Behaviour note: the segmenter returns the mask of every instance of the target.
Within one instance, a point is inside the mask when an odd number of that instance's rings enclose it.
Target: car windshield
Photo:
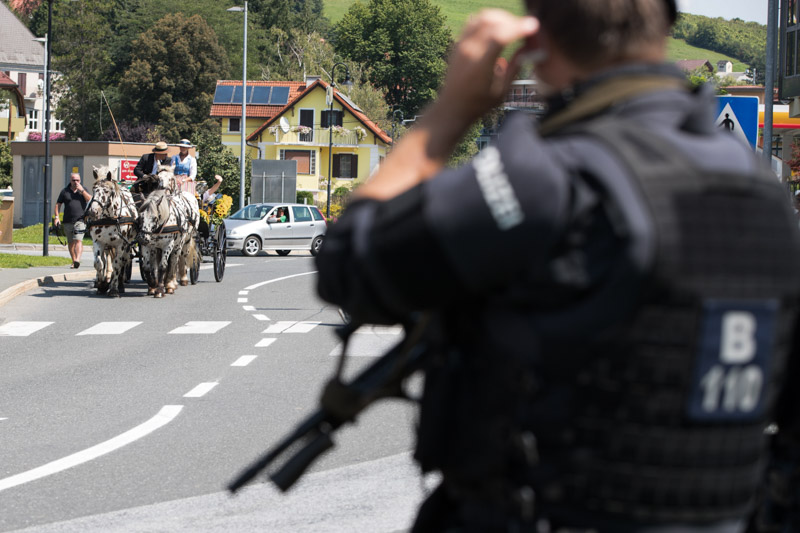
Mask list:
[[[230,219],[245,220],[259,220],[265,216],[272,206],[269,206],[261,204],[251,204],[239,210],[229,217]]]

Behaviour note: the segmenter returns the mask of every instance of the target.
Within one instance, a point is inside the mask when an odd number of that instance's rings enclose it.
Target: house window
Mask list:
[[[315,152],[310,150],[280,150],[280,160],[293,160],[297,162],[297,174],[315,174],[316,170],[315,159]]]
[[[36,131],[40,129],[39,120],[39,110],[31,108],[32,109],[28,109],[28,129]]]
[[[323,110],[321,113],[321,128],[327,128],[331,126],[343,126],[343,110]],[[329,121],[330,117],[332,117],[332,125]]]
[[[231,132],[241,132],[241,119],[239,118],[229,118],[229,126],[228,131]]]
[[[358,160],[358,156],[354,154],[334,154],[333,159],[333,177],[347,179],[352,179],[357,178]]]
[[[52,130],[55,132],[64,132],[63,120],[59,119],[55,117],[52,117]]]

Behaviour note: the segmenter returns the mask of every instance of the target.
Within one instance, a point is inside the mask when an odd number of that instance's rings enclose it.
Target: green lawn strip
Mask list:
[[[26,268],[44,266],[62,266],[71,265],[72,262],[70,258],[55,256],[38,256],[23,254],[16,254],[0,253],[0,268]]]
[[[43,238],[43,225],[41,223],[22,228],[14,229],[12,235],[12,243],[23,243],[42,244]],[[62,235],[60,237],[49,233],[49,244],[67,244],[67,239]],[[89,238],[84,238],[83,242],[85,246],[92,246],[92,240]]]

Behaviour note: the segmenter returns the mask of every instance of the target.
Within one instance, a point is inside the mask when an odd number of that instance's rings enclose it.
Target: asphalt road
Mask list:
[[[209,263],[202,266],[200,282],[159,300],[148,296],[137,274],[122,299],[94,295],[90,282],[66,282],[34,289],[0,309],[0,531],[172,531],[405,531],[424,490],[408,456],[413,440],[414,413],[408,405],[393,401],[380,404],[339,435],[336,449],[322,458],[294,491],[282,496],[270,484],[255,484],[233,499],[223,489],[234,476],[314,409],[321,386],[334,369],[340,345],[334,331],[341,323],[337,309],[316,298],[314,264],[311,256],[294,252],[289,256],[229,257],[223,282],[215,283]],[[362,328],[353,339],[348,374],[354,373],[400,339],[398,328]]]

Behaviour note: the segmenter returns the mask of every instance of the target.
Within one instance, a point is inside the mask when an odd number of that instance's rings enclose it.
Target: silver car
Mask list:
[[[224,220],[225,224],[228,250],[235,249],[241,250],[244,255],[252,257],[256,255],[262,250],[275,250],[280,255],[284,256],[289,254],[291,250],[308,250],[316,257],[322,243],[327,227],[324,217],[314,205],[279,203],[259,203],[246,206]]]

